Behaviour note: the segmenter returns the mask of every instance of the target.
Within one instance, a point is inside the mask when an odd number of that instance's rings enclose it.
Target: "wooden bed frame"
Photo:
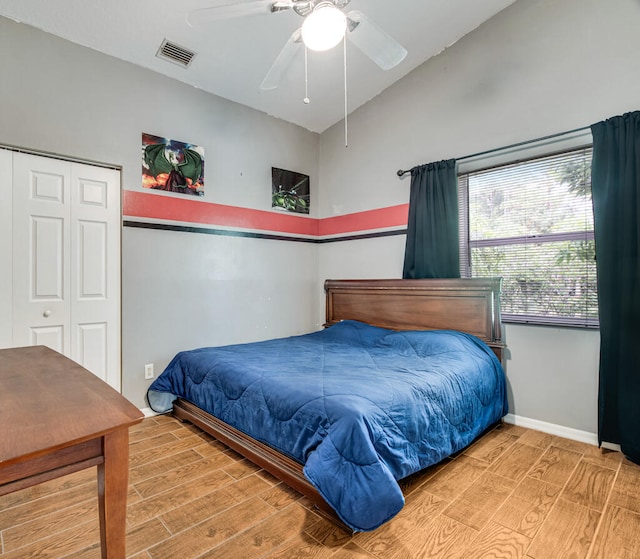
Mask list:
[[[408,330],[453,329],[473,334],[487,343],[501,361],[504,346],[501,334],[500,307],[501,278],[473,279],[382,280],[325,280],[326,304],[326,327],[343,320],[355,320],[394,330]],[[180,397],[174,402],[173,413],[176,418],[194,424],[249,460],[273,475],[311,500],[319,510],[334,521],[344,526],[332,509],[303,474],[302,465],[268,446],[253,439]]]

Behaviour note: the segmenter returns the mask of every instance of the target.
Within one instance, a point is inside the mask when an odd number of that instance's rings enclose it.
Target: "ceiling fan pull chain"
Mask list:
[[[310,100],[308,96],[308,62],[307,57],[308,51],[306,45],[304,48],[305,76],[305,96],[303,100],[304,104],[309,104]]]
[[[346,35],[343,39],[343,55],[344,77],[344,114],[345,144],[345,148],[348,147],[348,117],[347,94],[347,58]]]

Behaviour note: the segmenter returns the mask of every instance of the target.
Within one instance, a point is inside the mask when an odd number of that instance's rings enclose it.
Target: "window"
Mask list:
[[[503,277],[502,303],[503,321],[509,322],[598,327],[597,291],[590,174],[592,148],[576,150],[459,175],[461,243],[461,276],[466,277]]]

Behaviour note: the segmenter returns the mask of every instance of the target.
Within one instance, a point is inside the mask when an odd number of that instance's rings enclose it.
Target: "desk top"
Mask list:
[[[128,427],[141,421],[144,417],[141,411],[106,383],[78,364],[64,356],[44,346],[0,349],[0,467],[28,458],[32,458],[75,444],[90,440],[121,428]]]

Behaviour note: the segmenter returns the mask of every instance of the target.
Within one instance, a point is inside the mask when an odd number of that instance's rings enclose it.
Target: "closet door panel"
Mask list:
[[[107,260],[108,246],[108,228],[106,222],[76,220],[76,234],[78,265],[76,272],[77,300],[85,302],[90,301],[105,301],[108,296],[107,289],[109,268]]]
[[[70,163],[58,160],[15,152],[13,163],[13,346],[40,344],[46,345],[59,352],[69,356],[70,346],[69,324],[70,320],[70,280],[67,263],[70,257]]]
[[[64,260],[65,255],[63,250],[64,244],[65,222],[63,218],[39,216],[32,215],[30,221],[29,247],[27,264],[28,268],[27,273],[30,283],[30,301],[35,302],[64,302],[65,297],[64,284],[65,279]]]
[[[120,177],[119,171],[86,165],[74,164],[71,172],[72,194],[72,229],[71,286],[72,301],[71,327],[73,331],[71,357],[98,376],[116,388],[120,388]]]
[[[109,364],[108,345],[108,335],[109,329],[107,322],[93,322],[86,324],[77,324],[75,328],[76,337],[75,341],[76,361],[80,363],[85,367],[104,380],[110,376]]]
[[[28,345],[44,345],[61,353],[63,353],[64,343],[64,334],[65,330],[64,325],[57,325],[45,326],[41,327],[31,326],[29,329],[30,340]]]

